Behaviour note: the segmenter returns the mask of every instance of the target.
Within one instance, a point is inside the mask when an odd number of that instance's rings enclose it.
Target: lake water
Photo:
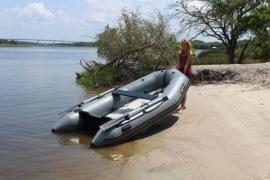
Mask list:
[[[97,178],[116,164],[113,160],[114,150],[94,150],[89,148],[89,144],[90,140],[87,134],[79,134],[79,133],[56,135],[51,133],[51,128],[58,119],[58,113],[88,97],[92,96],[95,92],[87,91],[81,86],[76,84],[75,77],[75,72],[83,71],[78,61],[81,57],[85,59],[96,59],[99,61],[105,61],[97,57],[96,48],[35,48],[0,48],[0,179],[74,179]]]

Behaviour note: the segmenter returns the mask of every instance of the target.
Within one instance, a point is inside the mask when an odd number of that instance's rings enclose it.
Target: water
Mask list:
[[[156,148],[162,148],[163,145],[156,140],[142,141],[133,141],[113,147],[98,149],[93,149],[89,148],[90,138],[88,134],[75,133],[63,134],[55,134],[51,133],[51,128],[58,119],[58,113],[71,106],[83,100],[92,96],[96,92],[92,92],[77,84],[75,80],[75,72],[80,72],[83,68],[78,64],[81,57],[85,59],[97,59],[100,63],[105,61],[97,56],[95,48],[0,48],[0,179],[92,179],[96,178],[105,179],[118,179],[118,174],[114,172],[121,172],[123,167],[130,158]],[[143,135],[146,137],[158,132],[156,127],[154,132],[149,131],[149,135]]]
[[[97,155],[96,151],[89,149],[89,137],[84,134],[78,134],[56,135],[52,134],[50,130],[53,125],[58,119],[58,113],[68,107],[92,95],[86,92],[84,88],[76,84],[74,73],[82,71],[79,60],[82,56],[85,59],[98,59],[101,63],[103,60],[97,57],[96,48],[0,48],[0,144],[0,179],[18,178],[29,179],[36,179],[37,177],[46,179],[72,178],[75,171],[80,174],[83,171],[90,171],[94,168],[96,163],[100,164],[104,163],[101,155]],[[83,167],[80,163],[84,163]]]

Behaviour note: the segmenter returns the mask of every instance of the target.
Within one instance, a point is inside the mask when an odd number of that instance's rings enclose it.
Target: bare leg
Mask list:
[[[185,95],[182,101],[181,106],[181,110],[185,110],[186,109],[185,102],[186,104],[187,95]]]
[[[185,110],[186,108],[185,104],[186,102],[187,96],[186,94],[183,98],[182,102],[181,103],[180,108],[177,109],[177,113],[181,113],[181,110]]]

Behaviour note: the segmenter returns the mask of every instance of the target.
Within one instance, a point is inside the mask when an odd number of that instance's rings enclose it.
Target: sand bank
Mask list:
[[[241,84],[250,84],[262,86],[266,87],[270,87],[270,62],[266,62],[268,63],[250,64],[237,64],[215,65],[197,65],[193,66],[192,71],[193,76],[192,77],[192,82],[196,84],[196,83],[200,83],[205,82],[205,83],[212,82],[221,82],[219,81],[225,82]]]
[[[254,86],[224,85],[205,85],[203,86],[191,86],[188,94],[187,109],[183,114],[168,118],[168,122],[174,122],[166,129],[147,137],[115,147],[115,153],[120,155],[119,160],[123,162],[111,169],[115,172],[106,178],[112,179],[178,179],[187,180],[191,179],[198,180],[227,180],[238,179],[236,180],[270,179],[270,90],[254,88]],[[128,155],[134,151],[135,155]],[[104,155],[104,150],[100,150]]]

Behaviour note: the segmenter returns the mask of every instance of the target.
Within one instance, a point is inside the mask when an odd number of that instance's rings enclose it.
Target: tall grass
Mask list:
[[[196,65],[200,65],[217,64],[227,64],[229,63],[227,55],[224,50],[209,50],[211,51],[207,51],[203,52],[196,57],[194,55],[192,62],[192,64]]]
[[[117,73],[116,69],[112,66],[108,66],[100,70],[91,72],[87,71],[82,73],[81,75],[82,75],[80,79],[77,80],[78,83],[81,84],[88,86],[110,86],[114,85],[114,78]]]

